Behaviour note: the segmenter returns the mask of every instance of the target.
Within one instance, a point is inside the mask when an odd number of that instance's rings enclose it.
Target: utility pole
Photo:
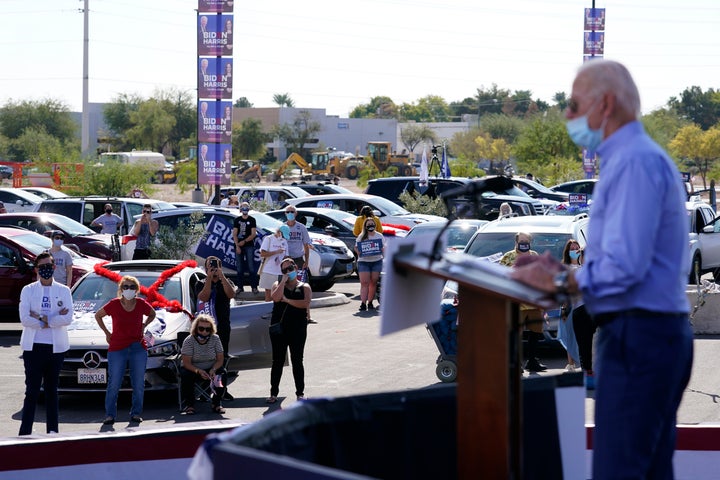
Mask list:
[[[81,121],[81,154],[83,157],[89,154],[90,135],[89,114],[89,0],[84,0],[84,6],[83,10],[84,20],[83,62],[83,97]]]

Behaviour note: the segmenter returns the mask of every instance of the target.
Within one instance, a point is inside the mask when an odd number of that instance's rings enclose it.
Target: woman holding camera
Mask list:
[[[211,256],[205,260],[205,268],[207,275],[207,279],[197,282],[196,289],[198,302],[197,309],[197,313],[204,313],[209,315],[214,318],[217,325],[217,333],[220,338],[224,354],[227,359],[229,355],[230,319],[230,300],[234,298],[236,290],[235,285],[225,276],[219,257]]]

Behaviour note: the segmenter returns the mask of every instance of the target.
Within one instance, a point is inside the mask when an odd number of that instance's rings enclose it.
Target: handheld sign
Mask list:
[[[360,257],[365,257],[381,255],[382,251],[382,240],[378,238],[376,239],[369,239],[357,242],[358,250]]]

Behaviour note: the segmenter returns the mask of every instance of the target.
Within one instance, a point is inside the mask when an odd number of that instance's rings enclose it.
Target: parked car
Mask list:
[[[32,193],[22,190],[23,189],[1,187],[0,190],[0,201],[3,202],[8,213],[21,212],[28,212],[35,211],[43,200],[42,198]]]
[[[442,244],[446,251],[463,251],[475,232],[488,222],[487,220],[467,219],[460,219],[452,222],[442,233]],[[447,224],[447,220],[443,221],[436,221],[419,224],[412,228],[407,234],[406,238],[421,242],[434,242],[439,234]]]
[[[293,182],[291,185],[283,184],[283,186],[292,186],[300,188],[312,195],[329,194],[339,193],[344,194],[352,194],[352,191],[344,187],[335,184],[331,182],[319,182],[315,183],[299,182]]]
[[[699,281],[699,277],[706,273],[711,272],[716,283],[720,281],[720,217],[716,216],[715,210],[708,204],[696,197],[686,203],[686,209],[688,213],[689,225],[689,246],[691,265],[688,283],[695,284]]]
[[[450,203],[454,208],[457,216],[463,218],[474,218],[486,220],[495,220],[498,216],[499,208],[502,203],[508,203],[516,215],[541,215],[544,210],[543,204],[537,200],[532,199],[505,177],[488,181],[486,177],[471,179],[463,177],[453,177],[447,178],[429,177],[427,185],[421,185],[418,177],[389,177],[370,180],[364,193],[381,196],[400,205],[400,195],[404,192],[416,192],[434,198],[444,195],[460,188],[468,188],[467,192],[454,196]]]
[[[541,216],[507,217],[490,222],[480,228],[466,246],[464,253],[480,257],[486,257],[507,252],[515,248],[515,234],[520,231],[532,234],[531,248],[540,254],[548,251],[558,260],[562,260],[562,252],[567,241],[571,238],[576,239],[583,249],[587,242],[587,231],[589,220],[588,214],[580,214],[575,216]],[[556,343],[558,323],[561,317],[559,309],[553,309],[546,312],[548,322],[544,324],[544,332],[545,340],[551,343]],[[453,282],[447,282],[443,295],[446,299],[457,293],[457,285]]]
[[[177,389],[177,365],[181,340],[189,330],[196,307],[195,284],[206,277],[204,269],[172,260],[144,260],[139,261],[108,263],[98,272],[92,272],[81,279],[72,289],[74,308],[73,323],[67,328],[71,348],[66,354],[60,373],[59,392],[82,392],[105,391],[107,386],[107,345],[105,336],[95,320],[94,313],[111,299],[117,297],[117,279],[125,275],[135,276],[141,284],[140,296],[148,299],[148,288],[158,316],[147,328],[153,335],[153,343],[149,346],[145,384],[146,391]],[[271,347],[268,331],[272,302],[250,302],[232,306],[230,315],[231,331],[229,345],[228,384],[235,379],[239,370],[270,367],[271,361]],[[154,290],[150,289],[165,271],[180,269]],[[129,376],[125,376],[120,390],[130,390]]]
[[[417,214],[411,213],[396,203],[379,196],[364,194],[328,194],[324,195],[314,195],[303,198],[290,199],[286,202],[298,208],[310,207],[335,209],[351,213],[356,217],[365,205],[369,205],[384,225],[399,226],[409,229],[416,224],[434,220],[440,220],[444,218],[436,215]]]
[[[20,189],[34,194],[44,199],[53,198],[63,198],[69,196],[65,193],[60,191],[49,187],[20,187]]]
[[[304,224],[310,233],[324,234],[341,240],[347,245],[350,250],[354,252],[356,237],[353,232],[354,224],[357,217],[350,213],[344,211],[324,208],[297,208],[297,221]],[[407,231],[396,229],[390,226],[384,226],[383,234],[389,242],[396,237],[404,237]],[[284,210],[274,210],[276,211],[266,212],[266,214],[282,222],[286,219]]]
[[[299,198],[311,196],[310,194],[301,188],[293,186],[261,185],[240,185],[236,186],[224,187],[219,191],[227,197],[229,195],[237,195],[240,202],[246,201],[249,202],[264,202],[270,205],[271,209],[283,208],[286,204],[287,200],[293,198]],[[208,202],[211,206],[214,202],[214,194]]]
[[[170,203],[161,200],[126,197],[93,196],[73,197],[67,197],[42,200],[37,211],[55,213],[63,215],[85,225],[89,228],[92,221],[104,213],[104,205],[109,203],[113,208],[113,213],[119,215],[123,221],[123,226],[120,234],[126,234],[133,224],[135,216],[141,214],[143,205],[150,204],[153,212],[177,208]],[[101,231],[98,226],[96,231]]]
[[[163,229],[174,230],[188,227],[191,222],[191,215],[195,212],[201,212],[201,218],[198,227],[208,233],[188,250],[202,263],[211,254],[221,259],[225,273],[232,276],[236,276],[235,250],[232,238],[232,230],[233,220],[241,214],[236,208],[204,207],[202,209],[194,208],[182,208],[158,212],[152,216],[159,222],[160,228],[156,241],[162,243]],[[313,247],[310,251],[309,260],[310,284],[314,291],[325,291],[332,287],[336,281],[351,275],[355,269],[355,258],[353,254],[342,241],[329,236],[310,232]],[[275,232],[281,222],[261,212],[251,211],[250,215],[257,220],[256,255],[256,264],[260,265],[259,248],[264,236]],[[122,238],[123,258],[131,258],[135,247],[136,237],[129,235]]]
[[[17,226],[47,236],[52,236],[53,232],[59,231],[63,233],[65,245],[71,248],[71,244],[76,246],[79,252],[93,257],[112,261],[112,243],[110,235],[100,234],[69,218],[58,214],[34,212],[14,213],[0,214],[0,226]]]
[[[598,179],[585,179],[581,180],[570,181],[552,186],[550,189],[557,192],[574,193],[583,193],[588,195],[588,199],[592,198],[593,191]]]
[[[31,231],[15,227],[0,227],[0,308],[3,318],[17,320],[20,294],[23,287],[36,279],[34,264],[36,256],[52,247],[52,242],[50,238]],[[76,283],[83,275],[92,270],[94,265],[102,260],[81,255],[66,247],[61,247],[73,257],[72,277]]]
[[[539,183],[524,177],[513,177],[512,179],[514,183],[519,186],[519,188],[532,198],[553,200],[559,202],[568,202],[568,194],[561,191],[554,191]]]

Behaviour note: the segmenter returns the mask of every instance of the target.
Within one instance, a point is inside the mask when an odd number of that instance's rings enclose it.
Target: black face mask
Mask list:
[[[108,214],[110,214],[114,211],[111,209],[107,209],[104,211]]]
[[[366,225],[366,230],[370,232],[375,230],[375,226],[373,225],[368,225],[367,227]]]
[[[530,243],[528,242],[519,242],[517,248],[518,251],[521,252],[526,252],[530,251]]]

